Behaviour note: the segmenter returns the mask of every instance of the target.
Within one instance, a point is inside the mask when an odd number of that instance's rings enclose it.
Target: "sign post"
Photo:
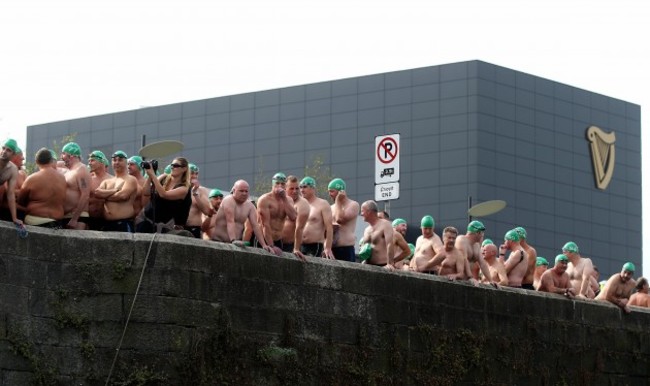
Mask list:
[[[399,199],[399,189],[400,167],[399,162],[400,140],[400,134],[383,135],[375,137],[375,201],[383,201]]]

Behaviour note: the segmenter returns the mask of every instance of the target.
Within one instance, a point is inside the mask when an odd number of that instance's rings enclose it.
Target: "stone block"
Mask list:
[[[325,260],[319,259],[312,264],[310,260],[309,265],[305,267],[304,274],[304,284],[308,286],[314,286],[320,288],[326,288],[334,290],[338,290],[342,289],[345,271],[339,266],[335,265],[336,261],[332,262]]]
[[[0,283],[0,293],[2,294],[0,297],[0,314],[9,313],[20,314],[24,315],[28,313],[29,297],[29,289],[26,287],[21,287],[9,284]]]

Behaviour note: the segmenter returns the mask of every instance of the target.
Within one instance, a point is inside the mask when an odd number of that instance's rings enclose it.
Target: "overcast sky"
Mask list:
[[[646,37],[650,35],[649,12],[643,1],[488,1],[448,0],[299,1],[139,0],[1,0],[0,7],[0,139],[13,137],[25,148],[25,132],[28,125],[159,105],[364,75],[477,59],[645,106],[650,106],[650,52]],[[650,248],[644,248],[644,274],[650,274]],[[644,157],[644,181],[650,170]],[[644,182],[644,202],[650,193]],[[648,118],[642,118],[642,127],[648,127]],[[643,135],[644,149],[649,140]]]

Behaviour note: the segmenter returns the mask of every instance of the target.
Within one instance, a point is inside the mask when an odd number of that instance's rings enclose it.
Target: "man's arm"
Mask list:
[[[235,202],[232,200],[224,200],[221,205],[221,209],[223,209],[226,222],[227,232],[229,240],[227,241],[232,242],[239,239],[237,235],[236,227],[235,222]]]
[[[132,195],[137,191],[137,180],[133,177],[127,176],[131,178],[126,178],[121,185],[117,187],[116,193],[105,199],[108,201],[116,202],[120,202],[129,200]]]
[[[248,203],[250,204],[250,209],[248,215],[248,219],[253,229],[254,235],[255,233],[256,238],[262,247],[264,249],[270,252],[274,252],[270,247],[274,244],[269,244],[265,241],[264,236],[260,227],[257,221],[257,212],[255,208],[252,203]]]
[[[195,190],[192,190],[192,198],[193,202],[201,213],[206,216],[210,215],[211,211],[211,207],[207,195],[208,195],[207,188],[200,187]]]
[[[388,265],[393,266],[395,262],[394,255],[395,255],[394,248],[394,241],[393,239],[394,235],[394,231],[392,227],[388,221],[384,221],[386,222],[383,231],[387,247],[388,259]]]
[[[332,213],[330,205],[326,201],[322,200],[320,207],[322,218],[325,228],[325,236],[324,250],[322,256],[327,258],[334,259],[334,256],[332,252],[333,234],[332,217]]]
[[[305,256],[302,254],[301,250],[303,231],[308,219],[310,206],[305,202],[299,200],[296,206],[296,211],[297,215],[295,224],[294,239],[294,249],[293,253],[297,256],[302,260],[306,260]]]
[[[271,223],[270,215],[269,198],[268,194],[264,194],[258,201],[257,212],[260,222],[265,243],[268,245],[273,245]],[[259,236],[256,235],[257,239],[260,240]]]
[[[76,226],[79,218],[82,212],[87,208],[90,195],[90,175],[85,167],[78,167],[75,172],[75,177],[78,188],[80,192],[80,196],[76,206],[73,211],[68,226],[72,227]]]
[[[396,263],[405,259],[409,256],[411,252],[409,247],[408,244],[400,233],[396,231],[393,231],[393,234],[395,242],[402,252],[401,251],[400,255],[396,256],[394,260]]]
[[[510,283],[509,282],[508,276],[504,266],[499,262],[497,260],[497,266],[496,268],[499,281],[497,284],[502,286],[506,286]]]
[[[286,215],[289,219],[291,221],[296,221],[297,215],[297,211],[293,204],[293,200],[285,194],[284,195],[284,200],[282,201],[284,206],[284,211]]]
[[[444,260],[446,256],[446,250],[445,252],[444,250],[439,252],[432,258],[417,270],[421,272],[430,271],[437,266],[441,264]]]
[[[582,275],[582,280],[580,290],[578,294],[586,297],[590,286],[591,281],[590,278],[593,277],[593,265],[590,259],[584,259],[584,265]]]
[[[22,224],[22,221],[17,218],[16,207],[17,200],[15,194],[15,188],[18,172],[14,170],[10,178],[7,182],[7,188],[6,193],[7,201],[10,213],[12,220],[15,224]]]

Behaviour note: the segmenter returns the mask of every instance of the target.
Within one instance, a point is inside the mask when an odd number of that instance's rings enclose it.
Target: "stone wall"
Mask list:
[[[110,385],[171,384],[220,384],[307,385],[394,384],[421,385],[483,384],[596,385],[646,384],[650,371],[649,313],[638,310],[627,316],[608,304],[567,300],[557,296],[452,283],[433,276],[386,272],[379,268],[343,262],[312,259],[305,264],[290,256],[276,257],[261,251],[167,235],[136,235],[29,228],[28,238],[20,239],[11,225],[1,222],[0,235],[0,385],[47,384],[104,385],[110,372]],[[144,277],[117,357],[114,361],[144,263]]]

